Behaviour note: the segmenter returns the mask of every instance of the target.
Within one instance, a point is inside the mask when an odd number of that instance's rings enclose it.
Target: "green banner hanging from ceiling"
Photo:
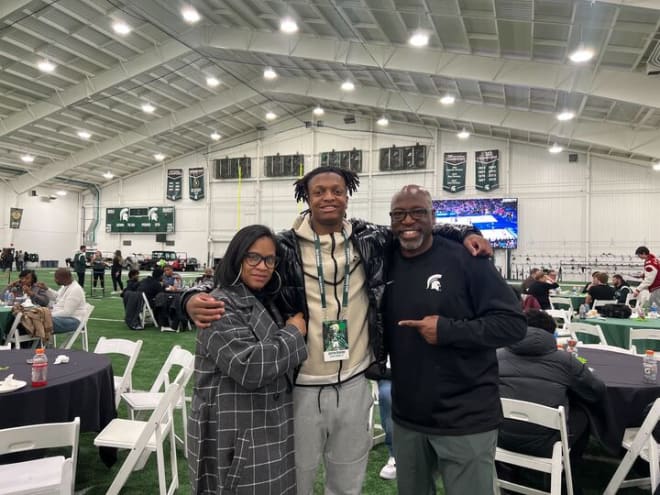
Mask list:
[[[167,169],[167,199],[172,201],[176,201],[182,199],[182,185],[183,169]]]
[[[194,201],[202,200],[205,196],[205,169],[200,167],[198,168],[189,168],[189,198]]]

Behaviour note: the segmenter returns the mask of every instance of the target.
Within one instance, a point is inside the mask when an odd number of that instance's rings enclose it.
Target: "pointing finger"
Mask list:
[[[419,320],[402,320],[398,322],[399,327],[400,326],[415,327],[420,327],[423,323],[423,321]]]

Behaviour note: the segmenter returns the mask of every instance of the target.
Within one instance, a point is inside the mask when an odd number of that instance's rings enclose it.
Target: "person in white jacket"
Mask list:
[[[49,288],[49,296],[54,302],[51,312],[53,324],[53,333],[63,333],[75,331],[78,326],[85,315],[85,309],[86,301],[84,291],[80,285],[73,279],[72,274],[68,268],[58,268],[54,274],[55,281],[60,287],[57,292]]]

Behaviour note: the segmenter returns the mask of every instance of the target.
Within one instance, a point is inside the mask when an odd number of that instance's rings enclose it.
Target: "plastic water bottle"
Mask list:
[[[577,294],[578,289],[577,286],[573,286],[572,289],[572,295],[574,296],[578,295]]]
[[[10,290],[7,290],[5,294],[5,304],[8,306],[13,306],[15,299],[14,293]]]
[[[588,311],[588,306],[585,304],[581,304],[579,308],[579,318],[581,319],[585,319]]]
[[[654,319],[658,317],[658,307],[656,303],[654,302],[653,302],[650,307],[650,313]]]
[[[31,375],[32,387],[41,387],[47,385],[47,379],[48,359],[43,348],[37,348],[32,361],[32,366]]]
[[[650,383],[655,384],[657,381],[657,362],[655,358],[655,354],[653,350],[646,350],[645,354],[643,358],[643,381],[646,383]]]

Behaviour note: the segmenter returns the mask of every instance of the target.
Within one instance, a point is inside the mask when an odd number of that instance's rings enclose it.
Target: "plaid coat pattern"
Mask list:
[[[273,495],[296,494],[294,447],[292,388],[294,370],[307,356],[304,338],[294,326],[284,326],[281,317],[273,307],[270,312],[243,284],[235,286],[214,290],[211,295],[225,302],[225,315],[208,329],[200,329],[197,333],[195,368],[195,382],[188,428],[188,461],[193,494],[206,494]]]

